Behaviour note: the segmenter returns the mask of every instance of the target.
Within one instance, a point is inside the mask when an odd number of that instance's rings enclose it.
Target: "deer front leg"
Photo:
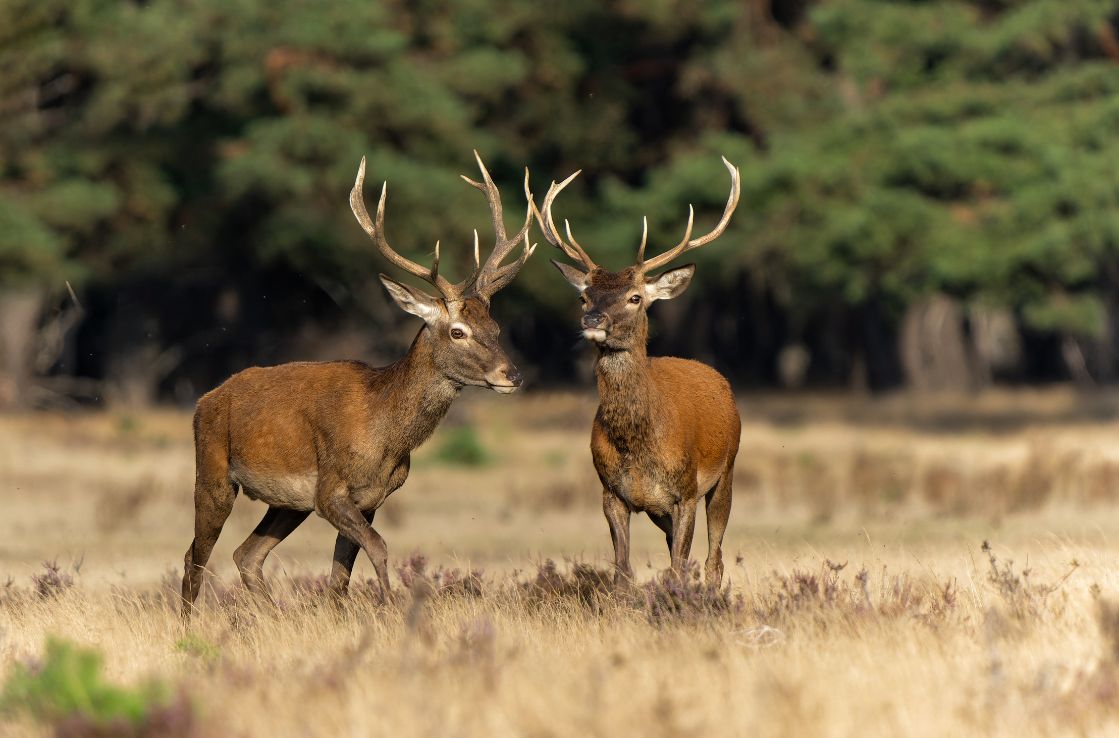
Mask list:
[[[389,584],[387,564],[387,546],[383,538],[370,525],[363,514],[349,497],[347,487],[335,478],[325,474],[320,474],[319,487],[316,493],[316,511],[325,519],[337,528],[340,534],[359,545],[370,559],[374,567],[382,593],[383,600],[387,601],[391,592]]]
[[[678,577],[683,575],[690,552],[694,531],[697,506],[698,500],[693,496],[683,499],[674,506],[672,513],[672,525],[671,548],[670,552],[672,573]]]
[[[603,490],[603,509],[609,525],[615,554],[615,584],[619,584],[625,581],[633,581],[633,572],[630,566],[630,510],[622,499],[607,489]]]
[[[351,577],[353,567],[360,549],[359,545],[340,532],[337,537],[328,587],[331,593],[336,596],[341,596],[346,593]],[[362,513],[367,523],[371,524],[374,517],[375,510]]]

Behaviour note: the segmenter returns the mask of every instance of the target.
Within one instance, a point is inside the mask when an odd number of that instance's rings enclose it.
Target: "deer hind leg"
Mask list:
[[[630,563],[630,511],[624,500],[607,489],[603,489],[603,510],[608,522],[615,554],[615,584],[633,580],[633,573]]]
[[[359,551],[361,547],[340,532],[337,537],[333,559],[333,563],[328,585],[331,592],[337,596],[344,595],[347,591],[353,568]],[[375,511],[368,511],[363,514],[367,524],[371,524],[374,517]]]
[[[270,507],[259,524],[249,536],[234,552],[233,557],[247,589],[253,594],[267,601],[271,602],[271,596],[263,578],[263,563],[271,551],[297,528],[310,515],[309,511],[299,511],[274,507]]]
[[[338,529],[339,533],[361,547],[373,564],[382,593],[382,597],[386,602],[391,593],[388,576],[387,559],[387,546],[383,538],[371,526],[361,511],[347,495],[345,486],[339,486],[331,491],[323,487],[327,475],[320,475],[316,507],[318,513]]]
[[[182,617],[189,618],[200,590],[205,568],[224,524],[231,512],[236,495],[236,489],[227,476],[206,475],[200,472],[196,481],[195,496],[195,536],[185,555],[184,577],[182,587]]]
[[[733,464],[725,472],[716,485],[706,496],[706,508],[709,550],[705,566],[705,581],[709,586],[720,587],[724,569],[723,565],[721,544],[728,523],[732,499]]]

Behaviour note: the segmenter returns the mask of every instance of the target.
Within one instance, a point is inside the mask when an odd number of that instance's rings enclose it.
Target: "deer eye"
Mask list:
[[[640,304],[642,299],[639,294],[633,294],[629,299],[630,304]]]
[[[463,340],[466,336],[466,332],[459,328],[452,328],[450,332],[451,338],[457,340]]]

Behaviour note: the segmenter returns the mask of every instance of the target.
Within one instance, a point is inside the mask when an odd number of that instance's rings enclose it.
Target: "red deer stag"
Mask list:
[[[406,356],[390,366],[375,368],[357,361],[301,362],[241,371],[199,400],[194,418],[196,456],[195,537],[186,554],[182,593],[184,617],[189,617],[200,588],[203,571],[239,491],[270,506],[262,521],[233,555],[247,589],[268,599],[269,593],[262,576],[263,561],[273,549],[314,511],[338,529],[330,581],[331,592],[344,594],[359,548],[371,559],[384,597],[389,593],[386,543],[371,525],[376,509],[408,478],[411,452],[429,437],[464,385],[485,386],[503,394],[513,392],[521,385],[521,375],[498,344],[499,328],[489,314],[490,297],[511,282],[535,248],[528,240],[533,208],[527,169],[524,190],[530,204],[523,227],[513,236],[507,238],[499,192],[476,151],[482,182],[462,178],[486,194],[497,242],[485,264],[481,266],[475,230],[473,274],[456,285],[439,274],[439,243],[429,270],[398,254],[385,239],[384,218],[387,184],[382,188],[375,221],[371,221],[363,201],[364,157],[349,200],[358,221],[388,262],[429,283],[441,294],[439,298],[381,275],[380,280],[400,308],[424,320]],[[523,239],[524,246],[517,260],[501,264]]]
[[[709,546],[704,575],[709,584],[719,586],[723,572],[721,545],[731,506],[733,466],[739,445],[740,419],[729,382],[711,367],[687,359],[647,356],[648,306],[655,301],[674,298],[686,290],[696,267],[690,264],[654,276],[650,274],[684,253],[710,243],[723,233],[738,202],[740,191],[739,171],[723,158],[732,178],[730,195],[723,214],[715,229],[705,236],[691,239],[694,212],[690,211],[686,234],[676,246],[646,262],[647,220],[635,264],[615,273],[596,265],[574,238],[565,220],[566,241],[557,230],[551,210],[555,197],[579,172],[549,187],[541,212],[534,209],[546,239],[578,264],[574,266],[552,260],[561,273],[581,294],[583,336],[597,347],[595,367],[600,398],[591,436],[592,457],[603,487],[603,505],[615,552],[616,579],[630,579],[630,513],[645,512],[666,535],[673,573],[680,574],[689,556],[699,498],[706,498]]]

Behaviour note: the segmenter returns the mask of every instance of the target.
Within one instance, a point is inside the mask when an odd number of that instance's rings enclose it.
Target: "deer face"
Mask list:
[[[498,339],[500,329],[490,315],[487,301],[480,296],[473,295],[457,300],[449,300],[434,297],[418,289],[401,284],[381,274],[381,280],[400,308],[423,319],[433,342],[433,358],[436,367],[444,377],[459,385],[485,386],[504,394],[514,392],[522,384],[522,375],[500,346]]]
[[[350,206],[358,222],[389,261],[403,270],[426,281],[438,290],[442,297],[435,297],[421,290],[401,284],[381,273],[380,278],[400,308],[425,320],[435,369],[456,385],[487,386],[502,394],[514,392],[522,384],[522,376],[498,344],[499,329],[489,312],[489,303],[493,295],[512,281],[536,247],[527,239],[534,207],[526,168],[524,186],[527,203],[524,225],[514,236],[508,236],[505,229],[500,194],[479,155],[474,151],[483,180],[462,179],[485,195],[490,209],[496,236],[494,248],[485,263],[481,263],[478,231],[474,231],[474,271],[463,281],[454,285],[439,273],[440,247],[436,241],[432,266],[426,268],[400,255],[386,240],[384,224],[387,183],[382,188],[375,219],[370,218],[364,203],[363,189],[366,161],[362,158],[350,199]],[[523,240],[520,258],[502,263]]]
[[[713,230],[703,236],[692,238],[695,211],[689,206],[689,217],[684,237],[677,245],[650,259],[644,259],[649,225],[645,222],[635,264],[619,272],[610,272],[597,266],[575,239],[569,224],[565,221],[566,239],[560,234],[552,214],[552,204],[557,195],[578,175],[578,171],[560,183],[552,182],[544,199],[543,209],[533,211],[546,239],[577,264],[573,265],[552,261],[564,276],[582,295],[584,314],[582,320],[583,335],[604,349],[621,350],[644,344],[647,334],[647,306],[656,300],[673,298],[685,290],[694,272],[694,265],[689,265],[664,272],[654,278],[646,275],[663,267],[687,251],[702,247],[719,237],[726,229],[740,197],[740,177],[737,169],[723,157],[723,162],[731,176],[731,190],[722,216]]]
[[[656,277],[648,277],[635,265],[618,272],[611,272],[597,267],[585,273],[575,267],[553,260],[552,262],[564,276],[581,294],[583,309],[581,327],[585,338],[603,348],[613,350],[624,350],[644,345],[647,337],[647,308],[654,301],[676,297],[686,289],[694,273],[695,265],[686,265],[666,272]]]

